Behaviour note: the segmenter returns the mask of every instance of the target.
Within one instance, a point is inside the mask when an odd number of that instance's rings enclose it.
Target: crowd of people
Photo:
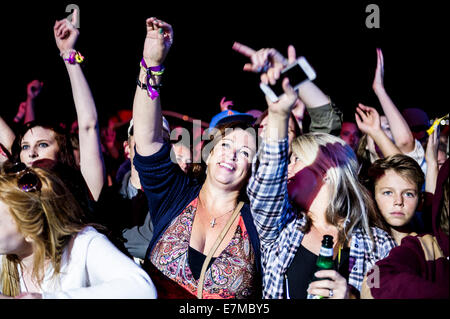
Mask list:
[[[71,21],[61,19],[54,24],[54,39],[69,76],[77,118],[73,123],[64,124],[52,119],[41,119],[35,113],[34,101],[45,83],[36,79],[27,85],[27,100],[21,104],[13,121],[0,117],[0,298],[108,298],[293,299],[318,298],[343,299],[374,298],[449,298],[449,188],[448,113],[433,124],[422,109],[399,109],[388,94],[384,84],[384,59],[381,49],[377,49],[377,65],[372,86],[383,112],[360,103],[352,114],[345,114],[314,81],[306,80],[295,90],[286,78],[280,79],[282,70],[298,59],[294,46],[289,46],[286,56],[272,48],[256,50],[236,42],[232,49],[249,59],[242,71],[257,73],[262,83],[271,84],[282,81],[283,94],[275,102],[267,98],[267,110],[235,110],[232,101],[221,100],[219,111],[199,133],[187,125],[174,125],[163,113],[161,100],[165,61],[172,45],[174,32],[170,24],[153,17],[145,21],[146,33],[132,109],[118,112],[101,125],[91,90],[81,67],[84,57],[75,49],[79,31],[74,25],[78,15],[75,10]],[[325,234],[332,237],[332,269],[318,270],[316,264]]]

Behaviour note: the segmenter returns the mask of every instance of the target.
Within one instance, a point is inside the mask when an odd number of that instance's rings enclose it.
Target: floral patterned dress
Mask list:
[[[233,298],[240,299],[249,298],[262,288],[256,285],[256,272],[254,252],[241,215],[239,218],[239,222],[232,240],[206,271],[204,284],[203,299],[228,299]],[[165,275],[194,295],[197,294],[198,281],[193,277],[188,261],[188,255],[191,232],[199,198],[195,198],[171,223],[153,249],[150,259],[153,264]]]

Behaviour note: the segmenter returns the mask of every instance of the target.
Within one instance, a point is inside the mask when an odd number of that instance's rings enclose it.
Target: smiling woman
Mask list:
[[[245,187],[250,175],[252,158],[256,151],[256,136],[246,122],[236,122],[219,125],[211,133],[213,140],[205,146],[202,154],[208,167],[204,182],[185,174],[170,158],[170,145],[163,140],[161,132],[162,116],[159,94],[151,93],[138,86],[135,95],[133,110],[134,132],[136,147],[134,163],[147,198],[154,228],[153,237],[146,254],[144,267],[156,278],[159,298],[180,298],[234,299],[256,298],[261,296],[261,274],[259,238],[254,225],[249,206],[245,199]],[[147,34],[144,45],[143,60],[150,68],[141,68],[139,80],[157,88],[161,82],[162,72],[155,72],[164,61],[173,40],[173,31],[170,25],[155,18],[148,18],[146,22]]]

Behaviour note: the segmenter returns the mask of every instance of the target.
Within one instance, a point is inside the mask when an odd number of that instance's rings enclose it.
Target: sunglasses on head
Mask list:
[[[41,187],[41,182],[37,175],[31,170],[22,162],[17,162],[10,167],[4,170],[6,173],[18,175],[17,182],[18,188],[23,191],[28,192],[39,191]]]
[[[12,166],[5,165],[4,169],[5,173],[10,174],[15,174],[18,176],[17,183],[20,190],[27,192],[38,191],[41,187],[41,182],[37,175],[31,170],[22,162],[13,162]],[[12,162],[11,160],[12,158],[8,150],[0,143],[0,146],[3,152],[7,155],[8,159]]]

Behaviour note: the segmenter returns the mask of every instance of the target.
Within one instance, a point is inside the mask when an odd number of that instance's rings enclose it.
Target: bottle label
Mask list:
[[[319,255],[325,257],[332,257],[333,255],[333,248],[329,248],[321,247]]]
[[[307,299],[323,299],[326,297],[314,295],[312,294],[308,294],[307,297]]]

